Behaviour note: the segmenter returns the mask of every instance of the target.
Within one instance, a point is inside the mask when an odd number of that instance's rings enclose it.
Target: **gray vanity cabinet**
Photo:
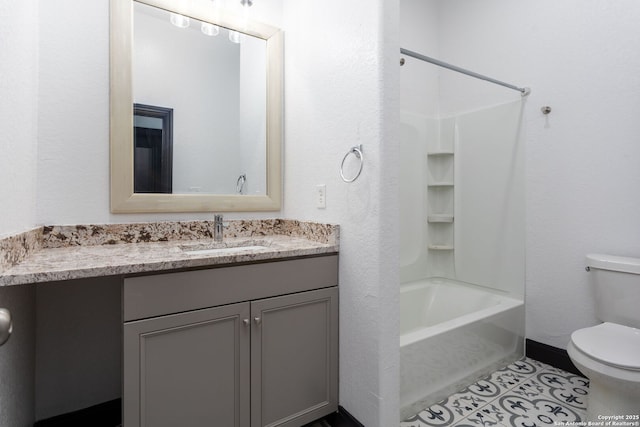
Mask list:
[[[123,427],[162,427],[166,426],[197,427],[298,427],[337,410],[338,384],[338,311],[337,256],[320,257],[128,278],[124,282],[124,334]]]
[[[126,426],[167,427],[181,426],[186,427],[217,426],[249,427],[250,335],[249,326],[242,321],[249,319],[250,303],[237,304],[165,316],[127,323],[124,328],[124,418]]]
[[[252,427],[276,426],[295,427],[311,422],[337,409],[338,379],[337,341],[338,335],[338,291],[336,287],[251,302],[251,314],[255,329],[251,336],[251,385]]]

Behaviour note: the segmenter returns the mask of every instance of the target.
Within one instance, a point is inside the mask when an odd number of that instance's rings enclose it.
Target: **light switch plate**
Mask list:
[[[322,184],[316,186],[316,206],[318,209],[322,209],[326,208],[326,185]]]

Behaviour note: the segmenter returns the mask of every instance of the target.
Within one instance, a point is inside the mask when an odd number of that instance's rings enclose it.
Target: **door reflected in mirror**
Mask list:
[[[172,193],[173,143],[172,121],[173,109],[139,104],[134,104],[134,192],[139,193]]]
[[[267,49],[265,40],[216,26],[134,1],[132,73],[133,102],[137,105],[160,105],[172,112],[171,135],[166,128],[140,127],[134,122],[135,131],[134,192],[139,193],[166,193],[189,194],[193,193],[266,195]],[[237,183],[241,176],[243,183],[240,191]],[[167,146],[167,140],[172,141],[172,147]],[[136,122],[140,116],[135,112]]]

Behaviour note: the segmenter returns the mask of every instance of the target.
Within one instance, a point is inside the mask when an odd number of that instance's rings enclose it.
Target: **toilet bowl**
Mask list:
[[[603,323],[573,332],[567,351],[574,364],[590,381],[587,405],[587,421],[599,422],[613,419],[602,417],[619,416],[624,417],[616,420],[637,422],[640,415],[640,307],[640,259],[599,254],[587,256],[587,267],[595,292],[596,317]]]
[[[599,325],[575,331],[572,335],[567,350],[571,359],[578,369],[590,380],[589,393],[587,405],[587,421],[602,421],[602,416],[621,415],[640,415],[640,329],[633,328],[613,323],[606,322]]]

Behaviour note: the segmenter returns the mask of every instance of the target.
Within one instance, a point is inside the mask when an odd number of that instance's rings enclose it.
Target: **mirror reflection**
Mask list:
[[[267,195],[267,44],[265,40],[140,3],[134,2],[132,65],[132,91],[134,107],[134,193],[160,193],[189,194],[193,193]]]

